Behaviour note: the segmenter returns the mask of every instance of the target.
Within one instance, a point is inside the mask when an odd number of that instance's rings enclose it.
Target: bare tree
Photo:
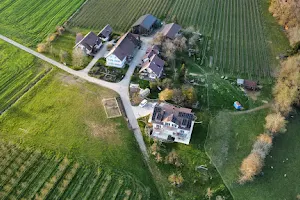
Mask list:
[[[189,34],[193,34],[195,32],[195,28],[192,26],[190,26],[183,30],[184,33]]]
[[[200,37],[198,34],[192,34],[194,35],[190,38],[189,39],[188,43],[190,47],[194,47],[197,43],[199,41]]]
[[[65,50],[60,50],[59,56],[60,58],[60,62],[62,63],[66,63],[69,56],[68,52],[64,51]]]
[[[178,89],[174,89],[172,100],[175,104],[182,106],[183,106],[185,100],[185,96],[183,95],[182,90]]]
[[[169,39],[165,41],[162,46],[162,51],[164,56],[169,60],[174,60],[175,58],[176,47],[174,43],[170,40]]]
[[[152,43],[153,45],[157,45],[161,46],[165,38],[162,32],[158,32],[158,34],[157,32],[153,38]]]
[[[168,78],[166,78],[162,80],[162,87],[165,88],[169,88],[169,89],[173,87],[173,80]]]
[[[84,66],[84,65],[86,62],[86,56],[84,52],[80,49],[79,48],[75,48],[73,51],[72,58],[72,65],[75,67],[80,67]]]
[[[273,138],[269,135],[265,133],[258,136],[256,141],[253,146],[252,151],[252,153],[256,153],[259,154],[262,159],[266,159],[265,158],[269,153],[272,146],[272,142]]]
[[[183,51],[187,49],[187,44],[186,46],[187,40],[185,37],[181,36],[182,37],[176,37],[173,42],[176,47],[176,50],[181,51]]]

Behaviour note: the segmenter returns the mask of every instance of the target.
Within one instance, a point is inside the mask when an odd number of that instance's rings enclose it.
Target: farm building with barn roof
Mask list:
[[[161,31],[163,35],[167,38],[172,40],[175,39],[175,38],[179,33],[182,28],[180,25],[174,23],[170,23],[170,24],[165,25],[164,29]]]
[[[150,14],[148,14],[141,16],[132,26],[132,28],[131,32],[135,34],[146,35],[147,35],[151,34],[153,30],[157,27],[158,27],[159,20],[157,18]]]

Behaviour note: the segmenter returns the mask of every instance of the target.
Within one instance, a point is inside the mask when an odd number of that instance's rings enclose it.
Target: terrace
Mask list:
[[[189,145],[192,133],[190,132],[180,132],[180,130],[174,127],[163,126],[159,128],[155,127],[154,126],[151,135],[153,137],[158,138],[165,141],[181,143]],[[192,128],[194,124],[194,122],[193,121],[192,124]]]

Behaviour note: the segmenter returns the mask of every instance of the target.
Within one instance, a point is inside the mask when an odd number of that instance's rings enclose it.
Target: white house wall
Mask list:
[[[126,56],[122,61],[119,59],[113,54],[109,55],[111,56],[106,57],[106,65],[109,66],[120,68],[123,68],[126,62]]]

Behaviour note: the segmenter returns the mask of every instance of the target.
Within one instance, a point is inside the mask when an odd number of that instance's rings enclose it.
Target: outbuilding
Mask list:
[[[134,34],[145,35],[150,35],[154,29],[158,27],[159,20],[157,18],[150,14],[148,14],[141,16],[132,26],[132,30],[130,31]]]
[[[98,38],[99,37],[104,41],[108,41],[111,35],[113,30],[111,26],[110,25],[106,25],[98,34]]]

